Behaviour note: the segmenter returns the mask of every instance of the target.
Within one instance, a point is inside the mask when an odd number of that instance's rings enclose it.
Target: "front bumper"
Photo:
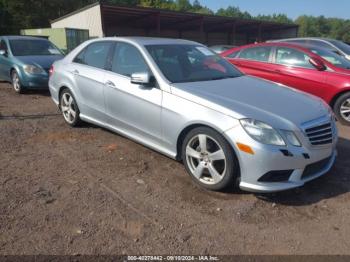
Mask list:
[[[297,147],[289,145],[285,146],[277,146],[261,144],[250,137],[240,125],[224,133],[235,149],[239,161],[241,174],[239,187],[243,190],[254,192],[276,192],[291,189],[302,186],[307,182],[317,178],[327,173],[334,164],[337,154],[336,148],[337,138],[336,133],[333,143],[326,146],[313,147],[306,142],[307,140],[302,141],[303,147]],[[285,180],[276,182],[262,182],[261,179],[265,174],[283,171],[289,171],[290,173]],[[240,151],[235,144],[238,142],[248,145],[253,149],[254,154],[250,154]],[[288,150],[288,156],[281,151]],[[324,163],[317,167],[318,163]],[[316,168],[309,168],[316,166]]]
[[[43,89],[47,90],[48,89],[48,85],[49,77],[47,74],[43,74],[31,75],[24,72],[22,72],[21,79],[21,84],[27,89]]]

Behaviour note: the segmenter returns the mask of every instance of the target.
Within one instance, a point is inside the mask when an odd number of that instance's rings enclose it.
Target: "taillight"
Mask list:
[[[49,70],[49,76],[51,77],[52,76],[54,72],[54,68],[52,64]]]

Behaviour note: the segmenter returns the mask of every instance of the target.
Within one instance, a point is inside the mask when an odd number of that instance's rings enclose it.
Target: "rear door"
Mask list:
[[[84,48],[80,54],[74,59],[69,69],[73,76],[78,90],[79,96],[78,103],[80,102],[79,106],[82,114],[88,117],[104,122],[106,121],[105,116],[104,89],[106,68],[108,59],[114,42],[108,41],[99,41],[91,44]]]
[[[274,70],[276,73],[276,81],[283,84],[303,91],[318,96],[322,97],[324,93],[327,86],[326,81],[326,75],[324,71],[318,71],[309,61],[310,57],[305,53],[297,49],[288,47],[277,46],[274,53]]]
[[[237,66],[246,74],[270,80],[275,81],[274,73],[271,67],[271,63],[270,62],[272,58],[271,56],[272,52],[272,46],[257,46],[255,47],[250,47],[244,49],[233,58],[229,55],[227,58],[231,63]]]

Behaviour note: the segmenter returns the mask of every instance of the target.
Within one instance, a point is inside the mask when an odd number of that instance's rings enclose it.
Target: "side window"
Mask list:
[[[226,56],[228,58],[236,58],[237,56],[240,52],[240,50],[233,52]]]
[[[310,63],[309,61],[310,57],[304,53],[295,49],[291,48],[281,47],[277,47],[276,50],[276,63],[284,65],[301,67],[310,68],[314,69],[314,68]]]
[[[131,44],[119,42],[116,46],[113,57],[111,71],[126,76],[130,77],[134,73],[148,72],[150,71],[142,55],[138,49]]]
[[[84,61],[84,58],[85,52],[87,48],[83,49],[74,59],[73,62],[82,64],[86,63]]]
[[[74,60],[74,62],[88,65],[94,67],[104,69],[106,65],[108,54],[112,44],[111,42],[95,42],[86,47]]]
[[[3,40],[1,40],[0,43],[0,50],[3,50],[8,51],[8,48],[6,42]]]
[[[261,62],[267,62],[269,61],[270,53],[272,48],[268,46],[269,47],[259,46],[261,47],[256,47],[244,49],[239,55],[238,57],[241,59],[253,60]]]

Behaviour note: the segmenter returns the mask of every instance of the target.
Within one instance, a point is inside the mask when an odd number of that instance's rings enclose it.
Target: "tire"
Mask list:
[[[77,103],[73,95],[69,89],[65,89],[61,92],[60,97],[60,109],[66,123],[73,127],[79,126],[82,122],[80,118],[80,111],[78,107]]]
[[[23,94],[25,90],[25,89],[21,83],[19,76],[16,70],[12,70],[11,75],[11,80],[12,86],[16,93],[21,94]]]
[[[345,125],[350,126],[350,92],[347,92],[339,97],[336,101],[334,105],[333,109],[338,121]]]
[[[229,187],[235,187],[239,177],[239,164],[236,156],[233,150],[225,138],[213,129],[206,127],[199,127],[190,131],[186,136],[183,142],[181,155],[185,168],[195,182],[202,187],[215,191],[219,191]]]

